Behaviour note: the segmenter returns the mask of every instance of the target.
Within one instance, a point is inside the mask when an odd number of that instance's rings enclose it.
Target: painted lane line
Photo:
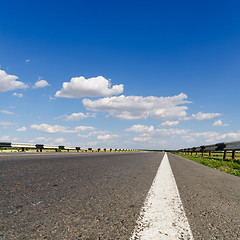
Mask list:
[[[134,240],[138,239],[143,240],[170,240],[177,239],[192,240],[193,236],[185,213],[183,207],[178,189],[172,171],[168,158],[167,154],[165,153],[154,180],[152,185],[149,191],[142,209],[133,234],[130,240]]]

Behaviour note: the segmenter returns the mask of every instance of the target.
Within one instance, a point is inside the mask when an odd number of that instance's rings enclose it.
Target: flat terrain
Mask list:
[[[1,193],[0,206],[0,240],[17,239],[105,239],[129,239],[132,233],[144,202],[163,157],[163,153],[33,153],[23,154],[13,153],[6,154],[2,153],[0,157],[0,189]],[[207,167],[175,155],[168,154],[169,160],[192,232],[195,239],[240,239],[240,178]]]

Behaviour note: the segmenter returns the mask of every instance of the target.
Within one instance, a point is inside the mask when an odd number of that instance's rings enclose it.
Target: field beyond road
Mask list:
[[[223,155],[224,154],[216,154],[211,157],[198,155],[190,155],[178,153],[175,153],[178,155],[183,157],[194,161],[200,163],[204,165],[221,171],[227,173],[237,176],[240,176],[240,160],[232,160],[229,156],[226,160],[222,159]]]

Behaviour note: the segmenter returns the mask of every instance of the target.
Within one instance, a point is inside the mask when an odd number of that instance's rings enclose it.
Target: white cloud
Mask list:
[[[30,59],[26,59],[25,62],[25,63],[29,63],[31,60]]]
[[[231,132],[219,135],[217,138],[217,140],[226,141],[235,141],[240,139],[240,131],[236,131],[238,132]]]
[[[23,97],[23,94],[19,93],[20,94],[14,93],[13,92],[13,96],[15,96],[21,98]]]
[[[224,123],[220,120],[218,120],[214,122],[213,125],[214,126],[220,126],[224,127],[225,126],[229,126],[229,124],[222,124]]]
[[[188,132],[188,134],[183,134],[181,137],[181,145],[183,145],[179,148],[184,148],[189,147],[189,145],[190,144],[197,146],[211,144],[215,144],[218,142],[223,142],[236,141],[240,139],[240,131],[234,132],[230,132],[222,134],[218,132],[214,131],[207,131],[205,132]],[[189,144],[187,145],[184,144]]]
[[[118,137],[118,135],[113,135],[107,134],[105,135],[101,135],[97,136],[97,139],[100,140],[108,140]]]
[[[143,125],[133,125],[133,126],[127,129],[126,130],[126,131],[135,132],[141,133],[142,132],[150,132],[154,131],[154,127],[152,126],[148,126],[150,127]]]
[[[76,135],[80,138],[89,138],[89,134],[86,135],[82,134],[78,134]]]
[[[21,128],[20,128],[16,130],[20,132],[24,132],[28,129],[24,126]]]
[[[157,97],[151,96],[147,97],[137,96],[127,96],[127,97],[123,95],[115,97],[109,97],[100,99],[93,101],[89,99],[83,99],[82,101],[85,108],[89,110],[94,111],[109,112],[108,117],[112,117],[120,119],[129,120],[146,119],[149,117],[154,119],[167,120],[177,118],[182,118],[186,116],[186,110],[189,108],[186,106],[178,106],[180,105],[188,103],[186,94],[181,93],[181,94],[175,96],[169,97]]]
[[[159,135],[164,135],[166,136],[171,135],[175,136],[176,135],[186,134],[190,131],[187,129],[156,129],[156,133],[154,134]]]
[[[32,126],[31,124],[31,128],[41,132],[48,133],[71,133],[75,132],[73,130],[69,130],[69,127],[62,126],[58,125],[40,124],[40,125],[33,124]]]
[[[98,136],[103,136],[110,135],[111,132],[109,131],[90,131],[89,133],[84,135],[85,134],[78,134],[77,136],[80,138],[88,138]]]
[[[93,131],[89,133],[89,136],[104,135],[108,134],[111,132],[109,131]]]
[[[50,85],[46,80],[41,80],[37,81],[34,85],[33,88],[42,88],[47,86],[51,86]]]
[[[73,129],[70,129],[69,127],[58,125],[40,124],[38,125],[35,124],[31,125],[31,128],[41,132],[48,133],[77,133],[83,131],[91,131],[95,129],[94,127],[88,126],[78,126]]]
[[[56,92],[55,96],[57,97],[72,98],[93,97],[103,97],[107,96],[118,95],[122,93],[123,91],[123,86],[122,84],[118,85],[113,85],[111,88],[111,84],[110,80],[108,80],[101,76],[86,79],[82,76],[80,77],[76,77],[71,79],[70,82],[64,82],[61,90]]]
[[[219,113],[205,113],[199,112],[196,114],[192,114],[192,116],[190,117],[186,117],[181,120],[192,120],[192,119],[200,121],[203,120],[207,120],[212,119],[216,117],[223,115]]]
[[[152,137],[144,136],[138,136],[140,137],[135,137],[134,136],[133,141],[138,142],[148,142],[152,140]]]
[[[218,134],[220,133],[212,131],[208,131],[206,132],[198,132],[192,133],[189,135],[196,137],[200,137],[205,139],[209,139],[216,138],[220,135]]]
[[[74,130],[76,132],[88,131],[92,131],[96,129],[95,128],[90,126],[77,126],[79,127],[75,127]]]
[[[168,144],[170,146],[168,147],[174,148],[173,143],[177,141],[175,140],[181,138],[181,136],[185,136],[188,134],[189,136],[189,131],[191,130],[185,129],[165,129],[161,128],[163,129],[156,129],[153,131],[145,132],[136,137],[133,138],[133,142],[141,143],[145,143],[146,144],[141,146],[144,148],[150,148],[163,149],[167,147]],[[164,148],[162,145],[164,142]]]
[[[0,112],[7,115],[13,115],[15,113],[5,110],[1,110]]]
[[[77,121],[87,118],[92,117],[96,117],[96,114],[94,113],[87,113],[85,114],[81,112],[77,113],[73,113],[70,115],[64,115],[59,117],[57,117],[61,119],[61,118],[66,121]]]
[[[28,86],[22,82],[18,81],[15,81],[19,78],[18,77],[14,75],[10,75],[5,72],[4,70],[0,70],[0,92],[6,92],[12,90],[14,90],[20,88],[27,88]]]
[[[168,127],[172,126],[175,126],[179,124],[179,121],[166,121],[160,124],[162,125],[159,126],[170,126]]]

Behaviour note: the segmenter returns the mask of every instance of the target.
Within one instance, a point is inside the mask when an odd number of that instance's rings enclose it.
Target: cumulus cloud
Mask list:
[[[238,132],[231,132],[223,134],[220,134],[217,138],[217,140],[224,141],[235,141],[240,139],[240,131],[236,131]]]
[[[0,70],[0,92],[5,92],[21,88],[22,89],[27,88],[28,86],[22,82],[18,81],[17,82],[18,77],[14,75],[10,75],[5,72],[4,70]]]
[[[159,128],[160,129],[155,129],[151,132],[145,132],[138,135],[140,136],[133,137],[131,143],[135,143],[136,148],[143,147],[141,148],[170,149],[177,149],[211,144],[215,144],[219,142],[223,142],[238,141],[240,138],[240,131],[233,132],[220,133],[216,131],[195,132],[189,129]]]
[[[5,110],[1,110],[0,112],[7,115],[13,115],[15,113]]]
[[[58,125],[40,124],[39,125],[33,124],[32,126],[31,124],[31,129],[34,129],[41,132],[48,133],[72,133],[73,131],[74,130],[69,130],[69,127],[62,126]]]
[[[101,76],[85,79],[86,78],[82,76],[80,77],[76,77],[71,79],[70,82],[64,82],[61,90],[56,92],[55,97],[72,98],[93,97],[105,97],[114,95],[118,95],[122,93],[124,88],[122,84],[118,85],[113,85],[111,88],[111,84],[110,80],[108,80]]]
[[[155,144],[158,142],[165,142],[166,140],[171,143],[174,139],[174,142],[176,139],[186,135],[189,134],[189,130],[187,129],[169,129],[161,128],[159,129],[155,129],[152,131],[137,131],[139,132],[143,132],[138,136],[133,138],[133,141],[136,142],[143,143],[147,142],[151,142],[152,143],[147,146],[151,148]],[[157,147],[161,148],[160,146]],[[146,146],[145,146],[146,148],[148,147]]]
[[[87,134],[78,134],[76,135],[80,138],[88,138],[89,136],[89,134],[85,135]]]
[[[50,85],[46,80],[41,80],[37,81],[34,85],[33,88],[42,88],[47,86],[51,86]]]
[[[75,127],[74,130],[76,132],[88,131],[92,131],[96,129],[95,128],[90,126],[77,126],[79,127]]]
[[[13,92],[13,96],[15,96],[21,98],[23,97],[23,94],[19,93],[20,94],[14,93]]]
[[[229,126],[229,124],[222,124],[224,123],[220,120],[218,120],[214,122],[213,125],[214,126],[221,126],[219,127]]]
[[[31,125],[31,128],[44,133],[77,133],[83,131],[91,131],[95,129],[94,127],[88,126],[78,126],[73,129],[69,129],[71,128],[69,127],[58,125],[40,124],[38,125],[35,124]]]
[[[207,120],[212,119],[214,118],[223,115],[220,113],[205,113],[199,112],[196,114],[192,114],[192,116],[190,117],[186,117],[182,119],[185,120],[192,120],[192,119],[200,121],[203,120]]]
[[[118,135],[113,135],[108,134],[104,135],[98,135],[97,138],[99,140],[108,140],[118,137]]]
[[[173,136],[178,135],[186,134],[190,131],[188,129],[156,129],[156,135],[163,135],[167,136],[168,135],[175,135]]]
[[[219,142],[223,142],[234,141],[239,140],[240,136],[240,131],[224,133],[222,134],[218,132],[214,131],[209,131],[205,132],[194,132],[189,134],[189,137],[192,138],[192,142],[198,142],[198,145],[209,144],[213,144]]]
[[[89,110],[94,111],[108,112],[108,117],[110,117],[127,120],[147,119],[148,117],[153,119],[166,120],[177,118],[182,118],[186,116],[186,110],[189,108],[186,106],[178,106],[183,104],[190,103],[185,99],[187,99],[187,95],[183,93],[175,96],[167,97],[157,97],[151,96],[147,97],[137,96],[125,96],[123,95],[115,97],[109,97],[96,100],[84,99],[83,98],[82,102],[85,108]]]
[[[73,113],[70,115],[66,115],[66,114],[62,116],[58,117],[59,118],[64,120],[65,121],[77,121],[87,118],[92,117],[96,117],[96,114],[94,113],[87,113],[85,114],[81,112],[77,113]]]
[[[240,139],[240,131],[223,133],[223,134],[216,131],[196,132],[190,132],[190,130],[187,134],[183,134],[181,137],[181,147],[179,148],[185,148],[189,146],[193,147],[194,146],[206,145],[211,144],[215,144],[219,142],[225,142],[236,141]]]
[[[209,131],[205,132],[198,132],[192,133],[189,135],[196,137],[200,137],[206,139],[210,139],[217,138],[219,135],[219,133],[214,131]]]
[[[20,132],[25,132],[27,129],[25,126],[16,130]]]
[[[165,126],[168,127],[169,125],[169,127],[178,125],[179,123],[179,121],[166,121],[162,123],[161,122],[161,126]]]
[[[93,136],[102,135],[107,135],[111,132],[107,131],[93,131],[89,132],[86,136],[86,133],[85,135],[81,134],[76,135],[80,138],[88,138]]]
[[[148,126],[150,127],[143,125],[133,125],[133,126],[125,130],[127,131],[140,133],[143,132],[150,132],[154,131],[154,127],[152,126]]]

